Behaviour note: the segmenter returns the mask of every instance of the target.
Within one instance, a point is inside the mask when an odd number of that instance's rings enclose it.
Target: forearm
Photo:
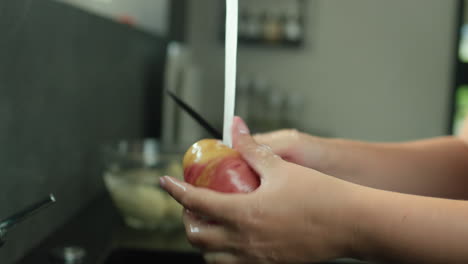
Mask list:
[[[320,161],[321,167],[317,169],[325,173],[359,184],[375,188],[414,194],[450,198],[468,198],[468,145],[460,139],[452,137],[444,137],[406,143],[372,143],[335,139],[322,139],[320,144],[321,154]]]
[[[410,195],[370,189],[355,204],[353,221],[357,223],[355,245],[355,252],[364,259],[386,263],[468,263],[468,202]]]

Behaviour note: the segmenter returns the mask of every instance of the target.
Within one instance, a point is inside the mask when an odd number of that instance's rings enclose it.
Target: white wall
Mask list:
[[[306,47],[299,50],[264,49],[240,47],[238,72],[262,72],[278,86],[291,92],[302,93],[308,102],[304,116],[305,127],[310,131],[318,130],[328,132],[331,136],[370,140],[404,140],[441,135],[446,132],[452,72],[452,61],[456,4],[456,0],[347,0],[308,0],[309,15]],[[204,69],[205,92],[209,94],[204,111],[209,118],[221,123],[224,67],[224,48],[217,38],[221,0],[191,0],[189,8],[189,43],[193,48],[193,54]]]

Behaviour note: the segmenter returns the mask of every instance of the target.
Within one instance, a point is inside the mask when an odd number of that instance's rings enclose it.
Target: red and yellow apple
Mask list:
[[[223,144],[222,141],[214,139],[204,139],[197,142],[190,147],[185,154],[183,161],[184,177],[185,181],[195,186],[208,188],[216,191],[229,193],[250,192],[256,189],[260,184],[259,176],[247,163],[242,157],[239,152]]]

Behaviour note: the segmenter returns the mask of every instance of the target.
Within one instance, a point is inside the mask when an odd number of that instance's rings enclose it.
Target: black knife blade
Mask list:
[[[191,107],[175,95],[175,94],[168,90],[166,90],[167,94],[186,112],[199,124],[208,131],[211,135],[217,139],[222,139],[222,133],[221,133],[211,125],[199,114]]]

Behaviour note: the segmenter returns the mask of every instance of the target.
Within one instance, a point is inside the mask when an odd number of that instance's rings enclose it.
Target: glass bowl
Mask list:
[[[168,175],[182,179],[183,173],[181,158],[180,154],[161,153],[158,140],[153,139],[144,139],[140,140],[123,140],[114,144],[108,144],[104,146],[105,167],[103,177],[105,185],[116,207],[119,211],[125,223],[132,228],[139,229],[167,231],[182,227],[182,212],[183,208],[159,186],[159,178],[163,176]]]

